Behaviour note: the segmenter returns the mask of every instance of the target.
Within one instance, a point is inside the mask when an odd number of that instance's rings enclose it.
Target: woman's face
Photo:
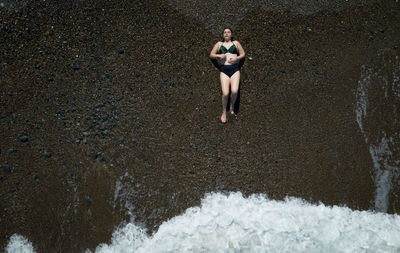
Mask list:
[[[227,41],[231,40],[232,34],[231,30],[229,29],[225,29],[223,33],[223,37],[225,41]]]

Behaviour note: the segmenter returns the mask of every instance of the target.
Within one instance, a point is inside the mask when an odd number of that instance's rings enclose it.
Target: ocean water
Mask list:
[[[355,211],[346,207],[318,205],[312,204],[298,198],[287,198],[282,201],[268,199],[265,195],[252,195],[246,198],[239,192],[229,194],[215,193],[207,194],[202,200],[200,206],[189,208],[182,214],[164,222],[153,235],[147,234],[145,230],[136,225],[132,222],[118,228],[112,235],[111,244],[101,244],[97,246],[95,253],[191,252],[308,252],[400,252],[400,216],[368,211]],[[28,252],[35,252],[31,243],[19,235],[14,235],[10,240],[6,249],[6,253]],[[86,253],[92,252],[87,249]]]
[[[389,207],[389,196],[395,182],[397,182],[400,175],[400,161],[395,154],[396,149],[398,149],[400,144],[400,136],[398,135],[400,99],[400,62],[398,56],[393,56],[390,49],[382,49],[377,52],[377,61],[376,65],[363,65],[361,68],[361,74],[356,93],[356,106],[355,110],[357,122],[366,144],[369,148],[372,162],[372,170],[374,174],[374,179],[376,187],[374,203],[375,211],[387,212]],[[381,117],[382,112],[388,104],[393,110],[384,114],[386,118]],[[365,124],[366,120],[373,118],[372,122],[378,122],[372,127]]]

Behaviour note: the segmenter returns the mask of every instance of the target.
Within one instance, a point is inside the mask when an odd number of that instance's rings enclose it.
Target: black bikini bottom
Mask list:
[[[220,71],[226,74],[229,78],[238,71],[239,71],[239,69],[238,64],[235,64],[231,65],[223,65],[220,67]]]

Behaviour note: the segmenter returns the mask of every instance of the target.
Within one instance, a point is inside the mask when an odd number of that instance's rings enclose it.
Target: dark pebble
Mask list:
[[[8,153],[10,153],[10,154],[15,152],[15,150],[11,148],[9,150],[8,148]]]
[[[3,176],[0,176],[0,180],[4,179],[3,178]]]
[[[12,188],[12,189],[9,190],[9,193],[14,193],[16,190]]]
[[[123,49],[121,49],[117,52],[120,54],[124,54],[125,52],[125,50]]]
[[[74,107],[71,109],[71,112],[75,112],[78,111],[78,108]]]
[[[280,72],[282,73],[286,73],[286,70],[285,69],[281,69]]]
[[[31,142],[33,142],[37,140],[35,137],[33,137],[28,140]]]
[[[65,110],[62,109],[58,111],[57,110],[56,115],[64,115],[65,114]]]
[[[8,117],[4,114],[0,114],[0,119],[1,119]]]
[[[102,156],[101,156],[99,160],[99,161],[104,162],[106,161],[106,158]]]
[[[3,167],[3,172],[8,174],[11,173],[11,169],[7,167]]]
[[[93,200],[91,196],[89,195],[87,195],[86,198],[87,203],[90,204],[94,201]]]
[[[98,103],[95,107],[95,109],[103,107],[105,104],[103,103],[99,104]]]
[[[95,159],[96,159],[101,156],[101,152],[97,151],[96,153],[95,151],[94,158]]]
[[[119,138],[120,145],[121,144],[122,144],[124,140],[124,138],[123,137]]]
[[[111,74],[108,73],[104,76],[106,76],[106,78],[110,80],[111,81],[112,81],[114,76]]]
[[[395,44],[394,49],[398,49],[398,46],[396,45]]]
[[[36,174],[32,176],[32,180],[38,180],[38,176]]]
[[[86,61],[85,60],[81,58],[77,60],[79,61],[78,62],[82,63]]]
[[[51,153],[47,152],[45,152],[44,155],[45,158],[49,158],[53,155]]]
[[[13,96],[13,93],[11,92],[6,93],[9,95],[7,96]]]
[[[29,140],[27,136],[20,136],[19,139],[21,142],[28,142],[28,140]]]
[[[72,64],[72,69],[75,70],[79,70],[80,69],[79,66],[74,64],[73,66]]]

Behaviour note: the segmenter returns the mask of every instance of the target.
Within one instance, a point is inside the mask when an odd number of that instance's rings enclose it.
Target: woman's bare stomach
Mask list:
[[[237,56],[237,54],[226,53],[225,56],[226,54],[226,58],[222,59],[221,62],[222,65],[230,65],[238,63],[236,62],[229,62],[229,59],[234,58],[238,57]]]

